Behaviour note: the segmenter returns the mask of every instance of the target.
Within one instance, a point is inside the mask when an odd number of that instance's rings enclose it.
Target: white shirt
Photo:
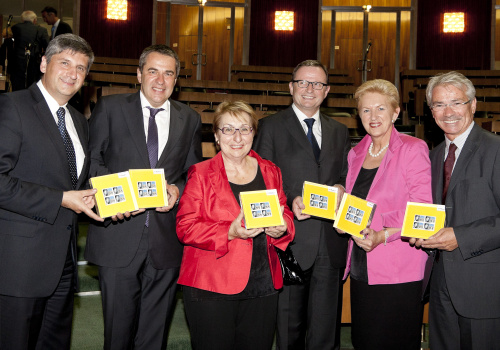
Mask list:
[[[321,149],[322,133],[321,126],[319,108],[318,110],[311,118],[315,119],[315,121],[313,125],[312,130],[317,142],[320,149]],[[292,104],[292,107],[298,119],[301,124],[306,135],[307,135],[308,131],[308,127],[304,120],[305,119],[310,118],[307,116],[294,105],[296,104]]]
[[[156,122],[158,131],[158,159],[159,159],[167,143],[169,135],[170,119],[170,103],[168,100],[159,108],[163,108],[164,110],[157,113],[155,117]],[[147,100],[142,91],[140,91],[140,97],[143,114],[144,128],[145,135],[147,141],[149,125],[150,111],[147,107],[152,107],[150,103]]]
[[[61,20],[59,19],[54,23],[53,28],[52,30],[51,28],[51,38],[52,40],[55,36],[55,32],[57,31],[57,28]]]
[[[453,140],[453,142],[457,147],[456,151],[455,152],[455,162],[453,168],[454,170],[454,167],[459,157],[465,143],[471,131],[474,126],[475,121],[472,121],[472,122],[466,130],[465,132],[458,136]],[[445,150],[445,155],[444,160],[445,158],[445,161],[449,151],[449,147],[452,142],[445,135],[445,141],[446,145]]]
[[[62,106],[65,110],[65,123],[67,131],[71,139],[75,151],[77,170],[77,176],[80,176],[85,158],[85,154],[79,138],[71,115],[67,107],[67,104],[60,106],[57,101],[53,98],[45,88],[41,80],[37,84],[45,100],[46,101],[55,121],[57,127],[58,119],[57,114],[57,110]]]

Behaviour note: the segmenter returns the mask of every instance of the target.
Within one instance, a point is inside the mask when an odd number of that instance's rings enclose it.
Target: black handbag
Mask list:
[[[283,251],[276,247],[275,248],[279,259],[283,277],[283,282],[285,285],[302,284],[305,282],[305,278],[304,273],[299,265],[292,252],[289,245],[286,250]]]

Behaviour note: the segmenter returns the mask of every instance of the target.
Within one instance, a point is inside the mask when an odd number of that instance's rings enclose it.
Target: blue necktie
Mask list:
[[[161,108],[156,109],[151,107],[147,107],[150,111],[147,142],[147,147],[150,165],[153,170],[158,162],[158,131],[156,122],[155,117],[159,112],[165,109]],[[146,215],[146,219],[145,226],[149,228],[149,210]]]
[[[55,34],[56,27],[54,26],[52,26],[51,31],[51,39],[53,39]]]
[[[62,106],[56,112],[58,119],[58,128],[64,143],[69,166],[72,185],[74,190],[76,189],[78,180],[77,173],[76,159],[74,147],[71,139],[67,131],[65,123],[65,110]]]
[[[313,118],[306,118],[308,119],[304,119],[304,121],[307,125],[308,126],[307,137],[312,146],[313,152],[316,159],[316,161],[318,161],[320,154],[320,149],[312,130],[315,119]]]

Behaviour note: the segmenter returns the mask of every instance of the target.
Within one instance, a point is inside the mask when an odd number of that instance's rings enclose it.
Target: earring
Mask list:
[[[393,125],[395,122],[395,120],[392,120]]]

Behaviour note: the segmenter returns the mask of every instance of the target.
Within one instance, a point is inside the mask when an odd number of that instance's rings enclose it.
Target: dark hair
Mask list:
[[[47,6],[40,12],[44,13],[42,12],[53,13],[56,17],[57,15],[57,10],[55,8],[48,6]]]
[[[169,56],[175,59],[176,71],[176,79],[179,75],[180,71],[180,61],[178,56],[176,52],[167,45],[158,44],[156,45],[152,45],[148,47],[143,50],[139,59],[139,68],[142,74],[143,66],[146,64],[147,57],[150,53],[155,52],[164,55]]]
[[[316,60],[305,60],[297,65],[293,71],[292,76],[292,80],[295,80],[295,77],[296,73],[300,68],[305,67],[317,67],[322,68],[326,76],[326,82],[328,85],[328,71],[327,69],[320,61]]]
[[[49,63],[53,55],[58,54],[66,50],[68,50],[73,53],[79,53],[83,54],[88,57],[88,62],[87,73],[89,72],[90,68],[93,63],[94,59],[94,54],[90,46],[86,40],[74,34],[63,34],[56,37],[50,41],[45,53],[47,63]]]

